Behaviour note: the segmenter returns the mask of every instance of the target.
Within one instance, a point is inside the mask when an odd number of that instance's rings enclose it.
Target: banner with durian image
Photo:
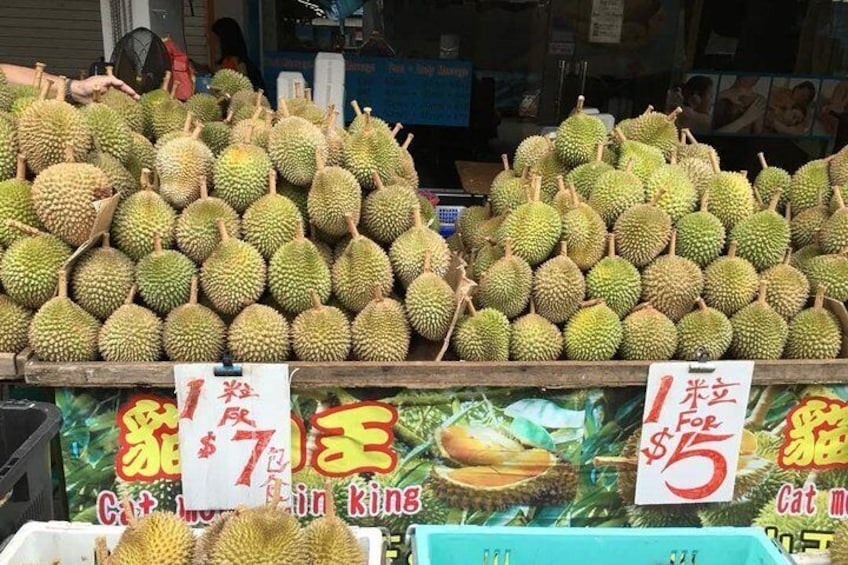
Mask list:
[[[733,502],[707,505],[634,506],[635,456],[645,391],[635,388],[558,391],[518,388],[439,390],[417,392],[392,389],[334,389],[292,395],[293,511],[306,522],[321,509],[327,480],[334,492],[338,511],[354,525],[388,527],[398,544],[410,524],[453,524],[582,527],[633,526],[762,526],[788,549],[796,552],[827,547],[838,524],[848,517],[848,386],[820,387],[767,387],[752,389]],[[55,394],[65,419],[61,435],[70,516],[72,520],[108,524],[121,523],[121,499],[130,498],[142,514],[158,508],[175,509],[191,523],[201,525],[213,519],[214,513],[186,512],[182,504],[174,397],[163,394],[111,390],[61,389]],[[395,546],[389,556],[398,557],[400,548]]]

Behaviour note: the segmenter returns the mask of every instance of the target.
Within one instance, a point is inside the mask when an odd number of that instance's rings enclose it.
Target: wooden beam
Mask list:
[[[357,362],[321,363],[292,362],[293,387],[300,390],[320,388],[400,387],[418,389],[437,389],[481,386],[500,387],[528,387],[556,389],[645,386],[650,363],[619,361],[589,363],[568,361],[533,363],[422,362],[383,363]],[[73,364],[58,364],[29,361],[23,369],[26,382],[32,385],[56,387],[136,387],[173,388],[173,363],[125,364],[100,362]],[[762,361],[755,364],[754,383],[760,385],[776,384],[781,385],[843,383],[848,379],[848,359],[799,361]]]

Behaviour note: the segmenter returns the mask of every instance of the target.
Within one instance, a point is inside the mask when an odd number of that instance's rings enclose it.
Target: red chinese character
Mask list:
[[[848,469],[848,403],[834,398],[808,397],[791,410],[786,419],[787,425],[784,431],[784,443],[778,456],[780,467],[804,470],[809,469]]]
[[[275,473],[281,473],[291,464],[286,459],[287,452],[285,448],[271,448],[269,452],[269,458],[268,465],[266,470]]]
[[[708,449],[688,449],[705,443],[720,442],[732,438],[732,434],[722,435],[693,432],[686,432],[681,437],[681,441],[666,463],[663,470],[667,469],[676,463],[695,457],[708,459],[713,468],[712,476],[705,484],[691,488],[678,488],[666,482],[667,488],[678,497],[690,500],[698,500],[709,496],[719,489],[727,477],[728,472],[726,459],[723,454],[717,451]]]
[[[219,428],[225,425],[228,421],[232,421],[232,428],[242,423],[251,427],[256,427],[256,422],[249,418],[249,411],[248,409],[235,406],[231,406],[226,408],[222,417],[218,425]]]
[[[265,482],[260,486],[266,488],[266,502],[272,502],[277,492],[277,481],[281,489],[287,486],[291,486],[289,482],[284,481],[282,477],[278,477],[275,473],[269,473]],[[283,500],[282,495],[279,500]]]
[[[202,445],[198,452],[198,458],[208,458],[215,453],[217,449],[214,444],[216,438],[215,434],[211,430],[199,441]]]
[[[249,397],[257,397],[249,383],[236,380],[224,381],[224,392],[217,398],[222,398],[227,405],[234,398],[239,399],[245,399]]]
[[[699,401],[701,400],[705,400],[709,397],[699,392],[707,388],[706,381],[703,379],[692,379],[687,382],[687,386],[685,390],[686,394],[684,400],[680,403],[681,405],[689,402],[689,408],[692,410],[697,410]]]
[[[720,377],[716,379],[716,383],[712,385],[711,389],[712,397],[708,402],[708,406],[712,406],[717,404],[730,403],[736,404],[738,401],[734,398],[727,398],[730,392],[729,387],[736,387],[740,386],[740,383],[723,383],[722,378]]]

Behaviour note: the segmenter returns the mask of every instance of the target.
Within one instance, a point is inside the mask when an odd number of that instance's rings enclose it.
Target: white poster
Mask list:
[[[621,39],[624,17],[624,0],[593,0],[592,7],[592,13],[590,23],[589,42],[594,43],[620,43]]]

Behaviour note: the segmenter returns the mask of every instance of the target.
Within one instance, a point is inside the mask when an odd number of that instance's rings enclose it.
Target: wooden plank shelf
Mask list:
[[[592,363],[568,361],[529,363],[510,362],[496,363],[412,361],[396,363],[361,362],[313,363],[292,361],[290,365],[293,375],[293,387],[300,390],[337,387],[354,388],[386,388],[437,389],[481,386],[498,387],[530,387],[551,389],[644,386],[650,362],[613,361]],[[173,362],[131,364],[99,362],[70,364],[47,363],[31,360],[25,364],[23,374],[27,384],[54,387],[82,387],[123,388],[140,387],[173,388]],[[848,383],[848,359],[798,361],[760,361],[755,364],[754,383],[760,385],[825,384]]]
[[[23,377],[25,364],[31,357],[31,349],[26,349],[19,353],[0,353],[0,382],[21,380]]]

